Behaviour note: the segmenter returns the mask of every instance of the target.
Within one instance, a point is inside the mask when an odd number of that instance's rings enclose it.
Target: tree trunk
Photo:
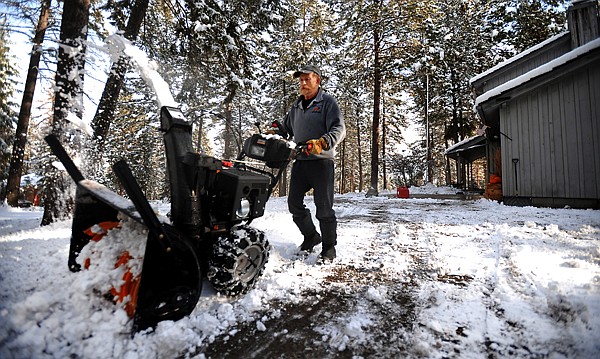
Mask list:
[[[125,54],[119,57],[118,61],[111,66],[111,71],[106,83],[93,120],[92,125],[97,146],[99,153],[103,153],[105,144],[113,118],[125,75],[129,64],[129,59]],[[124,32],[124,37],[129,40],[134,41],[137,37],[148,7],[149,0],[136,0],[132,8],[130,16]]]
[[[447,185],[451,185],[452,183],[452,176],[450,162],[449,157],[445,156],[446,161],[445,162],[445,184]],[[446,151],[449,147],[448,139],[446,135],[444,141]],[[448,129],[447,130],[448,125],[444,122],[444,133],[447,133]],[[458,173],[457,171],[457,175],[458,177]]]
[[[58,56],[57,70],[55,78],[55,90],[52,126],[52,133],[64,143],[66,137],[64,127],[69,112],[73,110],[80,115],[80,109],[73,105],[77,100],[81,101],[84,72],[87,31],[89,15],[90,0],[64,0]],[[44,213],[41,224],[46,225],[60,219],[66,218],[70,212],[69,204],[73,202],[65,196],[64,192],[67,187],[65,177],[51,163],[47,163],[46,168]],[[78,76],[71,76],[74,72]]]
[[[358,191],[361,192],[363,191],[363,179],[362,156],[362,148],[361,144],[360,125],[360,104],[357,103],[356,114],[356,121],[357,137],[358,159],[358,168],[359,186]]]
[[[339,192],[343,194],[347,192],[346,189],[346,141],[345,138],[342,142],[340,157],[340,181]],[[343,112],[345,118],[347,118],[348,108],[348,103],[344,100],[344,108]]]
[[[383,106],[382,113],[381,121],[382,131],[382,146],[381,144],[383,175],[383,189],[387,191],[388,185],[387,180],[387,176],[386,153],[386,117],[385,110],[386,112],[385,101],[385,97],[382,97],[382,108]]]
[[[344,139],[342,143],[341,152],[341,169],[340,182],[340,186],[339,190],[342,194],[347,192],[346,187],[346,140]]]
[[[371,161],[371,174],[370,187],[366,195],[378,195],[378,174],[379,154],[380,126],[380,108],[381,86],[380,50],[380,35],[377,26],[375,26],[373,39],[374,41],[374,81],[373,96],[374,100],[373,107],[372,134]]]
[[[429,76],[427,73],[426,78],[426,96],[425,111],[426,133],[426,154],[427,174],[427,178],[426,183],[428,182],[433,183],[433,176],[432,157],[432,153],[431,149],[432,143],[431,127],[429,121]]]
[[[235,157],[234,151],[235,135],[235,131],[233,123],[232,113],[233,101],[235,97],[237,91],[237,87],[231,82],[227,87],[228,89],[228,93],[223,103],[224,112],[225,120],[225,129],[223,133],[224,144],[223,155],[223,159],[231,159]]]
[[[41,5],[40,15],[33,40],[33,46],[28,69],[23,96],[20,109],[15,137],[9,170],[9,174],[7,184],[7,200],[8,204],[14,207],[18,205],[20,183],[22,174],[22,169],[27,139],[28,130],[32,104],[37,80],[39,63],[41,58],[42,44],[48,24],[50,12],[51,0],[44,0]]]

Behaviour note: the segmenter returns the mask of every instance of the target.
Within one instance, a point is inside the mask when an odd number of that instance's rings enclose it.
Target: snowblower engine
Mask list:
[[[250,222],[264,214],[266,204],[274,188],[296,151],[292,143],[278,135],[254,134],[244,142],[243,149],[234,161],[223,161],[194,151],[192,145],[192,126],[178,108],[162,107],[160,129],[163,133],[171,198],[170,223],[161,222],[148,202],[127,164],[122,160],[114,164],[113,170],[130,199],[124,198],[97,182],[84,178],[56,137],[52,135],[46,136],[46,141],[77,184],[68,267],[75,272],[82,270],[77,258],[84,246],[98,237],[91,228],[107,226],[118,221],[118,213],[124,214],[148,228],[148,236],[140,275],[134,278],[128,270],[122,288],[111,290],[112,294],[119,293],[116,302],[125,301],[126,310],[133,318],[133,333],[153,327],[162,320],[177,320],[189,314],[195,307],[201,292],[202,282],[205,276],[218,292],[230,296],[243,294],[252,289],[263,272],[269,257],[270,245],[263,232],[249,226]],[[263,163],[262,169],[251,165],[246,157]],[[119,265],[126,265],[126,256],[119,259]]]

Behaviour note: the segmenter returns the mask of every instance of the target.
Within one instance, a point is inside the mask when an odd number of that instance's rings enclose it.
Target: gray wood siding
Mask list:
[[[501,141],[503,160],[503,195],[509,196],[599,199],[600,195],[600,116],[600,69],[597,65],[570,74],[554,82],[511,100],[500,107],[500,130],[507,136],[501,136]],[[512,158],[519,158],[516,177]]]
[[[588,69],[590,74],[588,84],[591,104],[590,102],[590,117],[592,118],[590,126],[591,146],[591,157],[594,157],[590,161],[591,165],[595,172],[589,174],[592,176],[590,187],[595,188],[596,198],[600,198],[600,66],[592,66]]]

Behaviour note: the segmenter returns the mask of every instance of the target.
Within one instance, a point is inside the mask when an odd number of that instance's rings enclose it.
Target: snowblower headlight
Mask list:
[[[243,198],[240,201],[240,202],[239,206],[236,212],[237,217],[241,219],[246,218],[249,216],[250,212],[250,203],[247,199]]]

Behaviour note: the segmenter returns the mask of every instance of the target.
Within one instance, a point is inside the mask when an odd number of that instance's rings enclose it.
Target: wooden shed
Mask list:
[[[483,135],[476,135],[459,142],[448,148],[445,152],[446,156],[455,160],[456,164],[457,185],[459,185],[463,190],[476,191],[481,189],[476,180],[473,165],[476,160],[486,157],[486,137]]]
[[[503,202],[507,204],[561,207],[566,205],[579,208],[600,208],[600,99],[600,50],[598,1],[594,0],[574,1],[567,13],[568,31],[553,37],[471,79],[471,83],[476,96],[475,106],[479,115],[487,127],[487,165],[489,173],[501,176]]]

